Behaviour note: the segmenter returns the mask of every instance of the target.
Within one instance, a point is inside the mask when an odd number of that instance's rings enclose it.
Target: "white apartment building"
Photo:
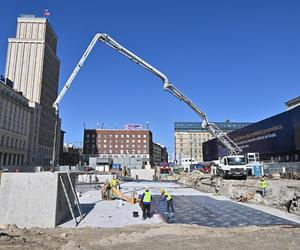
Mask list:
[[[174,137],[175,155],[175,159],[178,165],[189,164],[199,162],[203,162],[203,152],[202,143],[211,139],[214,138],[213,135],[208,132],[207,129],[201,127],[201,122],[175,122],[174,127]],[[241,128],[250,124],[251,123],[245,122],[231,122],[228,120],[224,122],[213,122],[223,131],[227,133]]]

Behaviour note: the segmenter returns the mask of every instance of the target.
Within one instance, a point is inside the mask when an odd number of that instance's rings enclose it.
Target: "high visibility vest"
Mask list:
[[[166,196],[166,200],[169,201],[173,198],[172,197],[171,194],[167,191],[165,191],[164,195]]]
[[[149,192],[145,192],[144,195],[143,202],[147,202],[150,203],[151,201],[151,193]]]
[[[110,186],[112,187],[116,187],[118,183],[119,182],[115,179],[112,179],[110,182]]]
[[[266,189],[268,186],[267,182],[265,181],[260,181],[259,185],[259,189]]]

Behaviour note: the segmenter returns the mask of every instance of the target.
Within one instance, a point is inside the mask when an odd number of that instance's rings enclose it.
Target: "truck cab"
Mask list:
[[[244,155],[232,155],[228,156],[225,156],[220,159],[217,168],[219,171],[221,176],[226,179],[233,177],[238,177],[247,180],[247,176],[246,159]]]

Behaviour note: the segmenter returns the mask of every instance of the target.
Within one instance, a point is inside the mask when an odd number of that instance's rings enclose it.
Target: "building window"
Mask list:
[[[134,145],[133,143],[132,148],[135,148],[135,144]]]
[[[142,142],[140,141],[142,140],[138,140],[138,143]]]
[[[118,138],[118,134],[117,135],[116,133],[115,138]]]
[[[143,138],[147,138],[146,134],[145,136],[144,134]]]
[[[109,134],[109,137],[112,138],[112,134]]]
[[[109,148],[112,148],[112,145],[110,143]]]
[[[135,143],[135,140],[133,138],[132,143]]]
[[[126,148],[129,148],[129,146],[130,145],[126,144]]]
[[[139,138],[142,136],[139,134],[136,136]]]
[[[118,145],[115,145],[115,148],[118,148]]]
[[[108,146],[105,144],[102,146],[105,148]]]
[[[103,141],[105,144],[107,142],[105,138]]]
[[[144,148],[147,148],[147,145],[144,145]]]
[[[123,148],[123,145],[121,143],[120,147]]]
[[[129,143],[129,140],[127,138],[126,143]]]
[[[102,135],[98,134],[98,138],[101,138],[101,136]]]
[[[143,140],[144,143],[146,143],[146,140]]]
[[[111,148],[109,151],[110,155],[112,152]]]
[[[141,150],[137,150],[137,153],[140,154],[141,152]]]
[[[129,134],[127,134],[126,137],[129,138]]]
[[[123,134],[119,135],[122,137],[120,138],[124,138],[124,135]]]
[[[86,134],[86,137],[89,138],[91,136],[88,134]]]

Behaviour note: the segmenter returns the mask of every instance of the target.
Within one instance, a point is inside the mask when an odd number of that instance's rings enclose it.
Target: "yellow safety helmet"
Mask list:
[[[164,189],[160,189],[160,192],[163,193],[166,191]]]

